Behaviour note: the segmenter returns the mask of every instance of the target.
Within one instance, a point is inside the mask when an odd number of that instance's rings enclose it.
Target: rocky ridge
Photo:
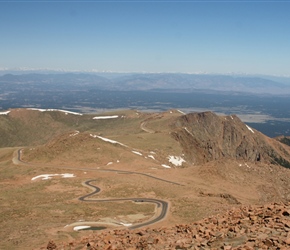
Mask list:
[[[180,144],[189,159],[195,164],[202,164],[210,161],[227,158],[252,162],[263,162],[273,164],[277,164],[289,168],[290,166],[290,147],[266,136],[242,122],[236,115],[224,116],[218,116],[217,114],[210,112],[204,112],[200,113],[193,113],[182,116],[176,119],[172,125],[172,135]]]
[[[84,249],[88,250],[103,249],[178,249],[237,249],[285,249],[289,249],[290,245],[290,202],[288,203],[275,203],[266,205],[254,206],[243,206],[234,208],[223,214],[216,215],[190,224],[181,224],[171,227],[137,229],[133,231],[128,229],[120,230],[113,230],[98,232],[89,236],[83,237],[78,241],[74,241],[67,243],[56,243],[50,240],[45,249],[54,249],[58,250],[63,249]]]

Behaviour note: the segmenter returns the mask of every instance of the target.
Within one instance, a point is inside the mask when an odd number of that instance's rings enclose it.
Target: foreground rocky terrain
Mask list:
[[[115,230],[99,232],[93,234],[85,237],[78,241],[72,241],[68,243],[56,243],[52,241],[48,242],[47,247],[43,247],[42,249],[120,249],[228,249],[289,249],[290,245],[290,203],[274,203],[269,205],[257,206],[242,206],[238,208],[234,208],[225,213],[214,216],[189,224],[182,224],[171,227],[165,227],[150,229],[150,228],[131,231],[129,230]]]

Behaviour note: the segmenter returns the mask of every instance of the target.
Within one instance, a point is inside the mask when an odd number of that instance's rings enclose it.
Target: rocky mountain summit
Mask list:
[[[57,244],[52,241],[48,243],[46,249],[81,249],[85,250],[106,249],[186,249],[224,249],[228,250],[235,249],[246,249],[250,250],[255,249],[289,249],[290,245],[290,203],[273,203],[273,204],[258,206],[243,206],[229,210],[228,212],[207,218],[201,220],[190,224],[180,224],[172,227],[150,228],[141,229],[132,231],[128,230],[115,230],[99,232],[85,237],[78,241],[72,241],[68,243],[59,243]]]
[[[179,141],[186,154],[194,164],[199,164],[214,160],[218,160],[224,158],[228,158],[253,162],[265,162],[273,164],[278,164],[288,168],[290,167],[290,149],[287,145],[279,143],[275,140],[269,138],[258,131],[250,127],[241,121],[236,115],[224,116],[219,116],[211,112],[204,112],[200,113],[193,113],[179,117],[172,126],[175,130],[172,134],[177,141]]]

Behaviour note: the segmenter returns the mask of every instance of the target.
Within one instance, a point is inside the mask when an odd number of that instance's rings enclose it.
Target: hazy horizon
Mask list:
[[[263,74],[235,72],[222,73],[210,72],[181,72],[183,71],[175,72],[169,72],[163,71],[157,72],[135,71],[114,71],[82,70],[76,70],[78,69],[72,70],[61,69],[38,68],[0,68],[0,76],[7,74],[12,74],[16,75],[25,74],[64,74],[68,73],[77,74],[91,74],[102,75],[111,74],[122,75],[145,74],[167,74],[198,75],[213,75],[228,76],[261,77],[274,77],[281,78],[290,79],[290,75]]]

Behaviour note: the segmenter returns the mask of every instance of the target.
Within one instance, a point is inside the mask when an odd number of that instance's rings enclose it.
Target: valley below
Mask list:
[[[290,192],[290,146],[284,143],[289,137],[270,138],[241,121],[236,115],[218,115],[212,112],[186,113],[172,109],[162,112],[142,112],[135,110],[120,110],[97,114],[85,114],[63,110],[22,108],[8,110],[0,115],[0,141],[1,228],[0,233],[2,249],[131,249],[215,249],[253,249],[267,246],[273,249],[287,247],[290,243]]]

